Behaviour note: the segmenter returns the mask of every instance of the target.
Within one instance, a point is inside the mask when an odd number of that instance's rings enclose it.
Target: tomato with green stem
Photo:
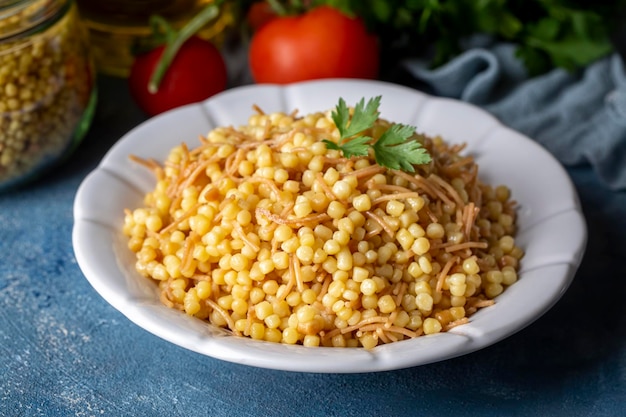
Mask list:
[[[203,10],[178,32],[174,31],[165,20],[158,16],[152,16],[151,23],[155,28],[160,27],[165,29],[165,44],[137,56],[131,69],[128,81],[131,95],[143,111],[152,116],[180,106],[201,101],[226,89],[228,80],[226,64],[218,48],[210,42],[195,36],[196,32],[219,13],[219,2],[215,2]]]
[[[256,83],[275,83],[282,84],[312,79],[329,78],[353,78],[374,79],[378,76],[379,66],[379,43],[377,37],[368,31],[364,24],[359,18],[347,16],[338,10],[328,6],[321,6],[296,16],[279,16],[266,23],[255,32],[251,41],[249,53],[250,70]]]

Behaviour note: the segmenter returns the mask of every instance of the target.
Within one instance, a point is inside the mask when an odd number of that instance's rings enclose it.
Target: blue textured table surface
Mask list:
[[[114,142],[145,118],[132,104],[122,81],[103,78],[100,82],[100,100],[92,129],[70,161],[43,179],[20,190],[0,195],[0,416],[318,416],[444,416],[449,415],[618,416],[626,413],[626,193],[607,190],[588,167],[569,169],[578,190],[588,224],[589,240],[586,255],[571,287],[556,306],[530,326],[502,342],[469,355],[421,367],[390,372],[345,375],[292,373],[253,368],[208,358],[170,344],[140,329],[106,303],[84,278],[76,262],[71,241],[73,199],[78,186]]]

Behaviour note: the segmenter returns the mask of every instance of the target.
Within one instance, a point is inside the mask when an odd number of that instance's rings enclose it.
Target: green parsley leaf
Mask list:
[[[414,165],[426,164],[430,162],[431,158],[420,142],[414,139],[410,139],[415,133],[415,127],[407,125],[395,124],[385,131],[378,140],[374,143],[373,148],[376,161],[379,165],[387,167],[391,169],[400,169],[407,172],[415,172]]]
[[[363,97],[355,106],[352,118],[351,119],[349,109],[344,99],[340,98],[337,107],[332,113],[332,118],[339,130],[342,140],[347,139],[371,127],[379,116],[378,108],[381,100],[381,95],[371,99],[365,105],[365,100]]]
[[[353,156],[368,156],[368,150],[370,147],[369,142],[373,140],[370,136],[359,136],[350,140],[341,146],[340,150],[341,150],[345,158],[350,158]]]
[[[340,140],[336,143],[327,139],[323,140],[327,148],[341,151],[344,157],[349,158],[356,156],[368,156],[370,148],[373,150],[375,159],[379,165],[392,169],[399,169],[409,172],[415,172],[414,165],[427,163],[431,160],[430,156],[418,141],[410,138],[415,134],[415,127],[401,124],[396,124],[387,129],[376,142],[372,144],[373,138],[360,134],[374,125],[380,114],[378,110],[382,96],[377,96],[366,103],[364,98],[359,101],[355,107],[351,118],[350,111],[344,99],[340,98],[338,104],[331,114],[340,134]]]
[[[363,20],[369,29],[378,35],[384,50],[386,62],[400,62],[408,56],[428,57],[431,49],[435,52],[430,61],[432,67],[437,67],[450,61],[466,49],[466,41],[479,34],[494,42],[505,42],[515,45],[530,75],[536,75],[557,67],[579,69],[616,49],[615,41],[623,22],[625,0],[602,0],[594,2],[579,0],[403,0],[272,0],[276,2],[306,4],[312,6],[341,4],[343,12],[348,10]]]

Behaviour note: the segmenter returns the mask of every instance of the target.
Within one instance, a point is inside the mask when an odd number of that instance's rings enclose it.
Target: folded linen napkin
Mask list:
[[[626,189],[626,74],[623,61],[617,54],[604,58],[575,73],[557,69],[543,75],[532,77],[528,76],[521,61],[515,57],[515,46],[508,44],[497,44],[469,49],[444,66],[433,70],[428,68],[427,61],[415,59],[404,62],[405,68],[419,81],[431,88],[432,94],[459,99],[480,106],[497,117],[506,125],[536,140],[546,148],[566,167],[590,163],[599,177],[609,188],[616,190]]]

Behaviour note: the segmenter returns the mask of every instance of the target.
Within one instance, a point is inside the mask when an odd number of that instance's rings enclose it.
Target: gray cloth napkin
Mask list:
[[[480,106],[497,117],[501,122],[539,142],[547,149],[565,166],[574,166],[589,163],[609,188],[616,190],[626,189],[626,74],[623,62],[617,54],[601,59],[578,72],[573,73],[558,69],[537,77],[528,77],[521,61],[515,57],[515,47],[509,44],[496,44],[469,49],[444,66],[433,70],[429,69],[426,61],[415,59],[404,62],[405,68],[418,80],[429,86],[433,94],[462,100]]]

